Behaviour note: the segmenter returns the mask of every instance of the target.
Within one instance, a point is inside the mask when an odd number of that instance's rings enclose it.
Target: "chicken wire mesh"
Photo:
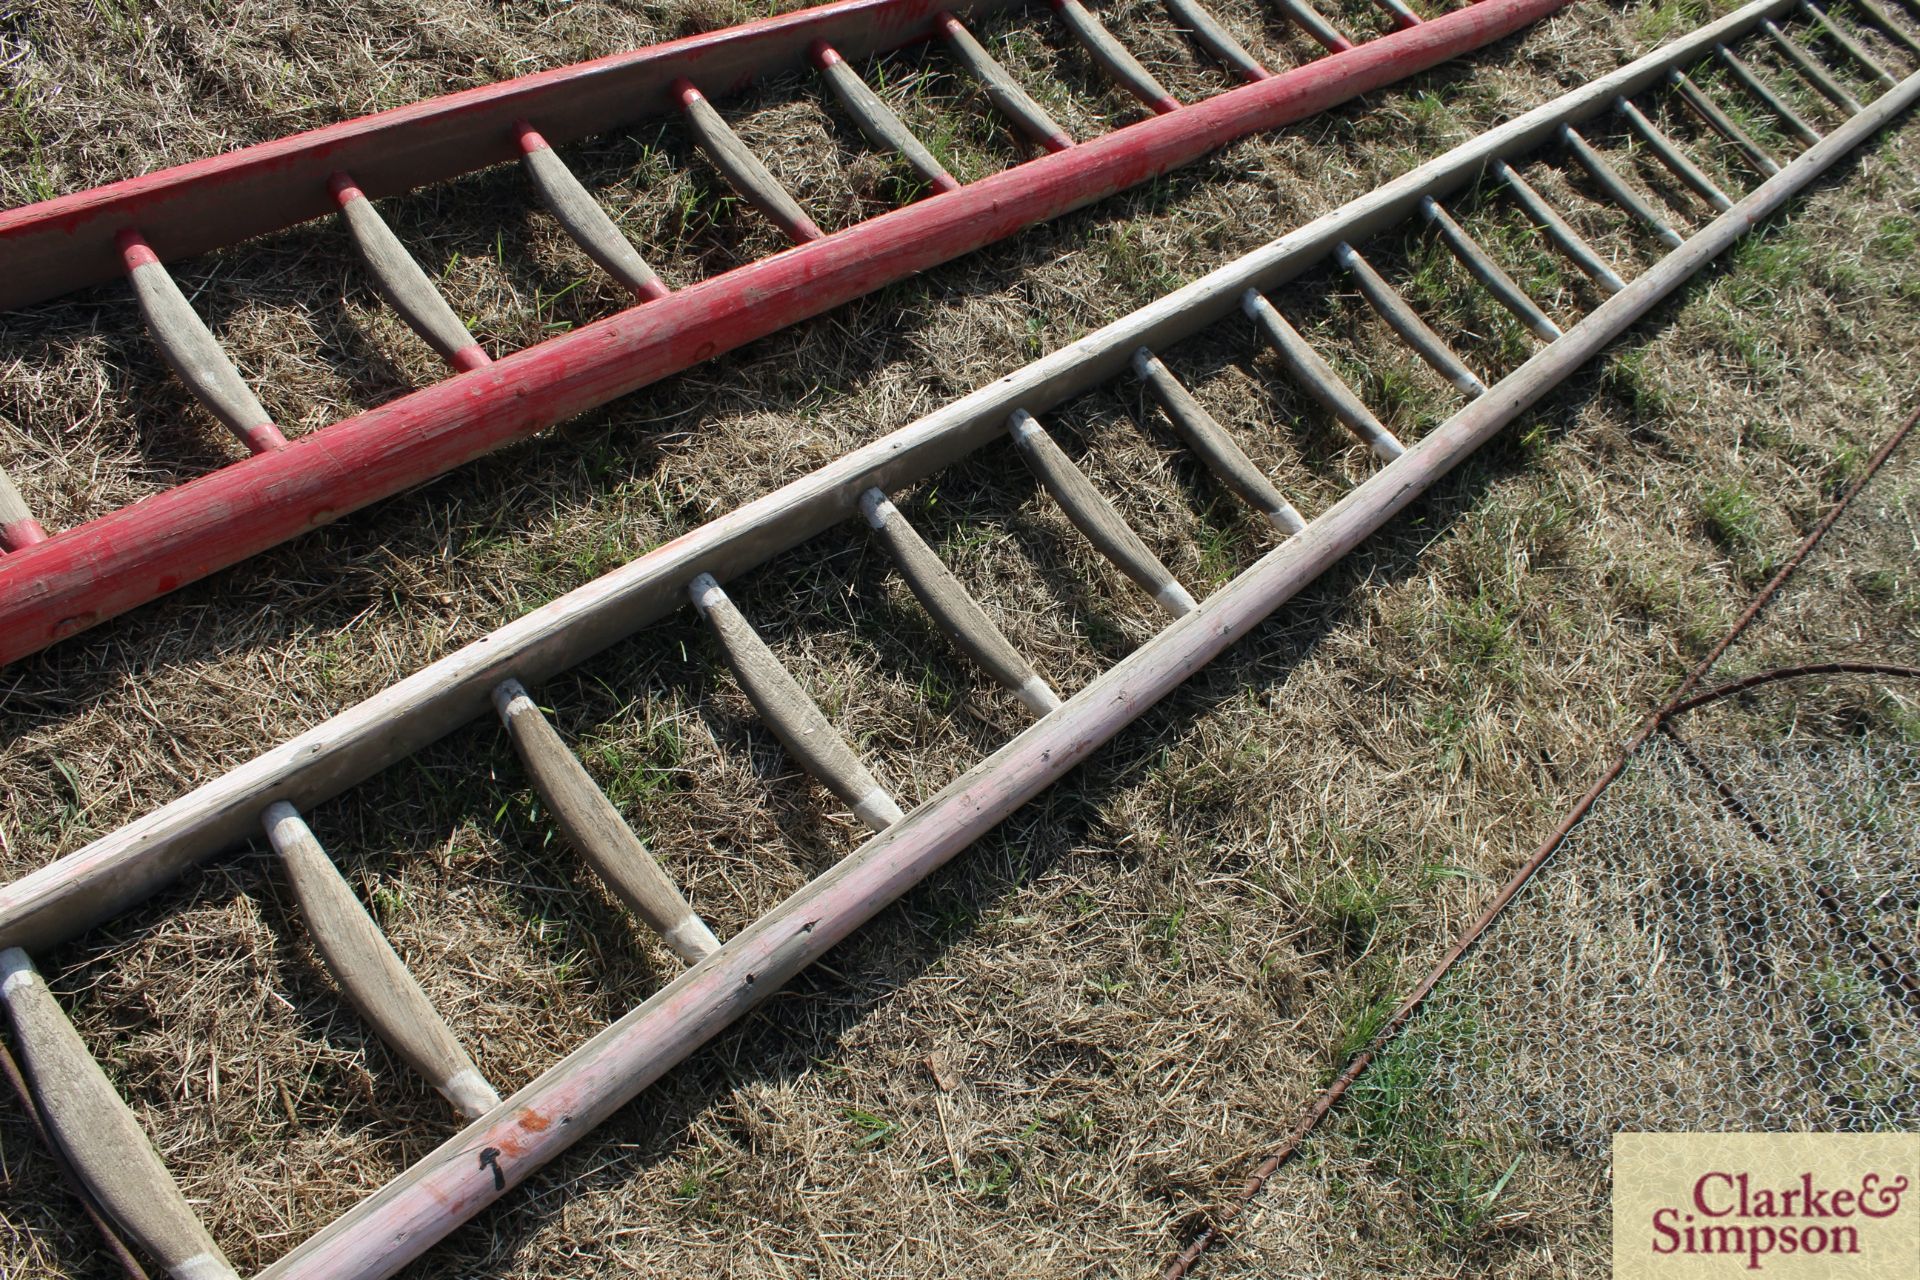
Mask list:
[[[1561,1223],[1546,1233],[1574,1250],[1549,1262],[1550,1274],[1601,1274],[1606,1246],[1614,1132],[1880,1131],[1920,1129],[1920,739],[1896,703],[1855,696],[1841,714],[1811,713],[1787,691],[1682,717],[1676,734],[1656,733],[1550,859],[1361,1076],[1307,1148],[1295,1195],[1375,1198],[1359,1233],[1316,1262],[1343,1274],[1403,1274],[1363,1241],[1391,1237],[1393,1216],[1444,1226],[1467,1252],[1490,1232],[1540,1233],[1543,1212]]]

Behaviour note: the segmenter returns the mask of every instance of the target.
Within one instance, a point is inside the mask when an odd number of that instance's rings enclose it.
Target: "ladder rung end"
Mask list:
[[[1892,14],[1875,0],[1851,0],[1856,8],[1867,15],[1870,23],[1888,39],[1903,46],[1912,54],[1920,57],[1920,40],[1899,24]]]
[[[665,297],[670,291],[609,215],[538,132],[525,120],[515,124],[524,166],[541,201],[564,230],[594,262],[634,294],[641,303]]]
[[[1251,82],[1267,79],[1271,74],[1227,29],[1199,0],[1164,0],[1169,13],[1175,21],[1186,27],[1195,43],[1217,60],[1235,71],[1243,78]]]
[[[1408,29],[1422,24],[1423,20],[1404,0],[1375,0],[1379,7],[1387,13],[1397,29]]]
[[[1046,113],[954,15],[944,10],[935,17],[936,24],[948,47],[980,84],[992,105],[1025,136],[1049,150],[1062,151],[1074,145],[1072,137]]]
[[[1692,159],[1680,148],[1678,144],[1629,100],[1623,97],[1616,100],[1616,108],[1671,174],[1717,211],[1723,212],[1731,207],[1732,201]]]
[[[418,263],[393,232],[373,204],[345,172],[334,173],[329,186],[349,232],[382,297],[399,313],[405,322],[454,368],[466,373],[492,362]]]
[[[1765,175],[1770,176],[1780,171],[1780,162],[1731,118],[1699,86],[1675,68],[1669,72],[1669,82],[1680,94],[1683,101],[1707,124],[1735,146]]]
[[[861,496],[861,510],[871,528],[878,534],[915,597],[945,634],[965,653],[1039,717],[1059,707],[1061,699],[1023,657],[894,504],[876,486]]]
[[[1626,287],[1625,282],[1596,250],[1586,242],[1563,216],[1508,163],[1503,160],[1494,162],[1493,169],[1523,209],[1547,234],[1568,258],[1602,289],[1609,293],[1617,293]]]
[[[785,189],[691,81],[679,79],[672,89],[700,146],[731,187],[769,219],[796,244],[820,239],[824,234],[789,192]]]
[[[1800,0],[1800,8],[1814,20],[1837,46],[1886,88],[1896,87],[1898,79],[1868,52],[1863,45],[1843,29],[1830,15],[1807,0]]]
[[[702,573],[687,588],[697,611],[708,621],[732,670],[759,714],[790,754],[819,781],[851,807],[865,825],[878,832],[904,817],[901,809],[775,655],[710,574]]]
[[[1850,115],[1857,114],[1863,109],[1862,104],[1849,92],[1800,44],[1769,18],[1761,22],[1760,27],[1774,43],[1789,64],[1818,92],[1842,111]]]
[[[1363,297],[1388,326],[1431,368],[1464,395],[1475,397],[1485,393],[1486,385],[1420,316],[1398,291],[1348,243],[1343,241],[1335,247],[1335,259],[1352,275]]]
[[[1078,465],[1074,463],[1031,414],[1022,408],[1011,415],[1008,426],[1017,450],[1070,520],[1106,559],[1145,591],[1170,615],[1180,617],[1197,607],[1197,603]]]
[[[296,809],[286,802],[275,802],[262,813],[261,823],[285,870],[303,918],[326,966],[348,999],[393,1051],[446,1098],[460,1116],[472,1121],[498,1105],[500,1099],[441,1016]]]
[[[1306,0],[1278,0],[1278,4],[1284,15],[1316,41],[1331,52],[1346,52],[1354,47],[1353,42],[1338,30]]]
[[[571,844],[622,902],[665,940],[682,959],[694,964],[719,948],[719,942],[676,885],[516,679],[506,679],[493,689],[494,708],[536,789]]]
[[[1250,288],[1242,296],[1242,306],[1290,373],[1322,407],[1371,448],[1379,458],[1390,461],[1405,451],[1402,444],[1264,295]]]
[[[874,145],[897,152],[917,175],[937,192],[956,191],[961,184],[919,140],[893,110],[876,94],[832,46],[822,41],[816,41],[810,51],[813,61],[860,132]]]
[[[288,442],[138,230],[124,230],[116,238],[122,259],[149,331],[163,358],[200,402],[254,453],[265,453],[284,446]]]
[[[1148,70],[1143,66],[1079,0],[1052,0],[1053,6],[1075,39],[1112,80],[1157,113],[1164,114],[1178,109],[1179,104]]]
[[[1581,135],[1570,126],[1561,125],[1560,137],[1592,180],[1611,201],[1635,217],[1671,248],[1678,248],[1685,240]]]
[[[1737,82],[1778,118],[1786,129],[1800,139],[1803,144],[1810,146],[1820,141],[1821,134],[1776,93],[1742,60],[1722,43],[1715,46],[1716,53]]]
[[[234,1280],[235,1272],[185,1198],[132,1111],[80,1037],[27,956],[18,947],[0,951],[0,1001],[6,1005],[37,1108],[48,1131],[75,1172],[114,1223],[174,1275],[199,1280]]]
[[[0,548],[10,552],[17,551],[46,540],[46,530],[33,515],[5,470],[0,467]]]
[[[1552,319],[1519,285],[1447,212],[1436,200],[1429,196],[1422,198],[1421,207],[1424,216],[1438,228],[1445,244],[1471,275],[1537,337],[1549,343],[1560,337],[1562,331]]]
[[[1262,515],[1282,534],[1289,536],[1305,528],[1305,520],[1239,444],[1230,431],[1211,415],[1152,351],[1143,346],[1133,354],[1132,369],[1176,429],[1220,481]]]

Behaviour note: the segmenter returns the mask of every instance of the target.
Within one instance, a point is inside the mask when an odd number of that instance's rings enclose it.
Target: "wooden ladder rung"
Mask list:
[[[1423,196],[1420,203],[1421,214],[1438,230],[1444,243],[1470,274],[1538,338],[1550,342],[1561,336],[1562,330],[1553,320],[1470,234],[1431,196]]]
[[[0,468],[0,549],[11,552],[44,541],[47,536],[44,528],[32,513],[4,468]]]
[[[1800,139],[1803,144],[1810,146],[1818,142],[1823,135],[1764,82],[1755,71],[1724,44],[1717,44],[1715,50],[1723,64],[1738,83],[1772,112],[1787,130]]]
[[[1723,212],[1732,207],[1732,201],[1671,137],[1661,130],[1635,105],[1623,96],[1615,100],[1615,108],[1674,177],[1689,188],[1717,212]]]
[[[236,1273],[185,1198],[134,1115],[72,1025],[23,950],[10,948],[0,952],[0,997],[6,1004],[37,1108],[47,1130],[108,1217],[178,1280],[235,1280]]]
[[[1396,29],[1407,29],[1423,24],[1423,19],[1403,0],[1375,0],[1376,4],[1388,13]]]
[[[1101,21],[1078,0],[1051,0],[1054,9],[1075,39],[1111,79],[1155,112],[1161,114],[1177,110],[1180,104],[1136,58],[1111,33]]]
[[[1072,137],[1045,112],[953,14],[943,11],[935,16],[936,27],[950,49],[972,76],[979,82],[992,105],[1025,136],[1048,150],[1063,151],[1074,145]]]
[[[1071,521],[1105,558],[1148,593],[1165,612],[1177,618],[1197,608],[1195,598],[1184,588],[1079,467],[1074,463],[1029,412],[1018,408],[1009,418],[1009,429],[1018,451]]]
[[[721,944],[573,752],[560,737],[518,680],[509,678],[492,691],[493,705],[536,789],[571,844],[589,862],[604,883],[682,959],[695,964],[719,948]]]
[[[957,190],[961,184],[920,141],[906,124],[867,84],[834,48],[823,41],[816,41],[810,49],[810,55],[840,103],[863,135],[876,146],[897,152],[915,173],[938,193]]]
[[[1228,30],[1213,13],[1197,0],[1163,0],[1169,15],[1188,30],[1194,41],[1214,58],[1250,82],[1271,78],[1271,74]]]
[[[1151,350],[1143,346],[1132,357],[1132,369],[1185,441],[1224,485],[1262,514],[1277,531],[1287,536],[1300,532],[1307,522],[1240,446],[1231,433],[1210,414]]]
[[[1679,94],[1681,98],[1703,121],[1736,147],[1765,175],[1770,176],[1780,171],[1780,162],[1721,108],[1693,81],[1677,69],[1671,69],[1667,81]]]
[[[1770,19],[1762,21],[1759,25],[1794,69],[1823,96],[1848,115],[1858,114],[1863,108],[1861,103],[1831,75],[1808,50]]]
[[[676,81],[672,89],[699,146],[730,186],[797,244],[822,238],[823,232],[750,149],[692,82],[683,78]]]
[[[1492,167],[1495,175],[1503,181],[1516,201],[1564,254],[1604,291],[1617,294],[1626,287],[1625,282],[1596,250],[1591,247],[1553,206],[1514,169],[1505,160],[1496,160]]]
[[[1242,306],[1293,377],[1327,411],[1384,460],[1390,461],[1404,453],[1404,447],[1268,299],[1256,289],[1248,288],[1242,295]]]
[[[1800,0],[1799,7],[1812,20],[1821,27],[1831,40],[1886,88],[1894,88],[1899,80],[1891,71],[1879,62],[1852,36],[1843,29],[1824,11],[1807,0]]]
[[[1572,126],[1562,125],[1559,131],[1560,139],[1581,166],[1609,199],[1638,219],[1670,248],[1678,248],[1685,240]]]
[[[515,129],[524,167],[542,203],[573,241],[598,265],[626,287],[641,302],[657,300],[670,292],[665,283],[644,259],[602,206],[546,141],[526,120],[516,122]]]
[[[377,291],[414,331],[456,370],[469,373],[492,362],[425,272],[347,172],[335,172],[329,186],[356,247],[370,273]]]
[[[903,818],[904,812],[764,642],[710,574],[700,573],[688,587],[694,606],[709,622],[726,658],[752,704],[784,747],[806,770],[852,808],[857,817],[873,831],[880,831]]]
[[[1277,0],[1278,7],[1287,18],[1312,38],[1331,52],[1344,52],[1354,48],[1353,42],[1338,30],[1306,0]]]
[[[1904,47],[1912,54],[1920,57],[1920,41],[1896,21],[1888,10],[1874,0],[1851,0],[1856,8],[1866,14],[1872,25],[1879,29],[1886,38]]]
[[[136,229],[119,232],[116,243],[150,334],[164,359],[201,403],[255,454],[284,447],[287,441],[196,312],[192,308],[156,254]]]
[[[1044,716],[1062,705],[1059,696],[1031,666],[880,488],[866,489],[861,498],[861,512],[887,548],[906,583],[927,612],[962,651],[1038,716]]]
[[[1335,246],[1334,258],[1353,278],[1362,295],[1387,324],[1423,361],[1464,395],[1474,398],[1486,392],[1485,384],[1422,318],[1405,299],[1350,243],[1343,241]]]
[[[409,1066],[441,1093],[464,1120],[475,1120],[499,1104],[499,1095],[488,1083],[298,812],[290,803],[276,801],[262,813],[262,826],[283,867],[302,915],[326,967],[347,998],[381,1038]]]

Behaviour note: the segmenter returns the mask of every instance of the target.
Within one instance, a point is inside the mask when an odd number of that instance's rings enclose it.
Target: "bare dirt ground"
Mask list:
[[[1913,399],[1920,326],[1920,132],[1909,120],[1845,166],[1164,706],[414,1270],[419,1276],[1148,1274],[1267,1150],[1366,1028],[1586,785],[1621,735],[1700,654]],[[1519,38],[804,325],[335,525],[0,673],[0,870],[14,876],[72,850],[577,584],[961,393],[1703,19],[1707,6],[1580,4]],[[445,1109],[339,1003],[270,860],[232,854],[42,962],[63,1002],[237,1265],[258,1269],[451,1133]],[[751,16],[748,4],[93,2],[0,9],[9,59],[0,184],[16,204],[373,109]],[[547,823],[496,726],[480,722],[311,815],[317,830],[497,1087],[515,1088],[657,987],[676,964],[588,879]],[[724,938],[859,842],[855,821],[783,759],[691,616],[678,616],[537,692],[630,818]],[[874,545],[849,527],[739,582],[733,594],[900,797],[924,797],[1018,729],[1020,710],[939,643]],[[121,292],[107,288],[0,321],[0,460],[52,526],[72,524],[233,455],[152,354]],[[438,376],[433,355],[374,300],[338,227],[320,223],[179,268],[180,277],[282,424],[302,431]],[[1151,607],[1082,545],[1006,449],[990,450],[902,500],[1025,651],[1067,692],[1152,634]],[[1386,1188],[1364,1213],[1345,1195],[1282,1203],[1219,1274],[1564,1274],[1603,1247],[1591,1221],[1556,1208],[1552,1162],[1524,1163],[1465,1227],[1397,1205],[1395,1151],[1336,1148],[1347,1186]],[[620,305],[504,170],[382,205],[483,340],[504,351]],[[1087,397],[1055,418],[1062,438],[1185,582],[1210,589],[1269,544],[1125,396]],[[675,132],[654,125],[568,151],[675,284],[774,247]],[[1368,465],[1293,394],[1243,326],[1185,347],[1203,392],[1310,515]],[[879,208],[894,179],[812,95],[777,85],[726,112],[830,227]],[[68,1277],[109,1274],[87,1227],[14,1109],[0,1110],[0,1273]],[[1282,297],[1413,436],[1456,404],[1322,271]],[[1917,607],[1908,551],[1814,583],[1793,613],[1794,653],[1890,635],[1909,653]],[[1080,133],[1138,114],[1040,22],[987,23],[999,49]],[[1013,153],[954,77],[908,56],[888,63],[888,92],[970,177]],[[1102,9],[1178,95],[1220,82],[1137,3]],[[1254,4],[1217,5],[1262,58],[1285,64],[1306,46]],[[1528,282],[1564,317],[1586,286],[1543,261]],[[1469,351],[1497,372],[1512,366],[1512,344],[1486,319]],[[1485,1197],[1506,1164],[1468,1162],[1466,1204]],[[1647,245],[1594,233],[1624,259]]]

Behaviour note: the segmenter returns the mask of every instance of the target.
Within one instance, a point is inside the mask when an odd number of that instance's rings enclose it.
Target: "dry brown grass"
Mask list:
[[[420,1275],[1143,1275],[1284,1130],[1363,1011],[1413,975],[1586,781],[1615,738],[1700,651],[1910,397],[1920,286],[1912,251],[1916,135],[1909,125],[1827,182],[1763,243],[1712,274],[1136,728],[421,1265]],[[0,863],[11,876],[73,849],[585,579],[1057,345],[1645,46],[1675,12],[1585,5],[1497,48],[776,336],[184,591],[1,675]],[[267,859],[238,853],[43,961],[65,1004],[243,1270],[273,1258],[450,1133],[444,1110],[339,1004]],[[200,5],[103,0],[17,10],[5,28],[26,48],[1,141],[9,200],[84,186],[309,124],[744,16],[733,4]],[[313,814],[313,823],[496,1085],[519,1086],[674,971],[553,837],[498,730],[479,722]],[[789,766],[684,615],[541,688],[538,696],[724,937],[857,843],[853,820]],[[903,799],[927,795],[1018,727],[1018,707],[948,655],[868,540],[845,529],[740,582],[735,597]],[[118,505],[231,453],[165,374],[112,289],[0,320],[0,460],[57,526]],[[279,420],[304,430],[438,375],[431,357],[361,284],[339,229],[315,224],[179,271]],[[1084,547],[1002,448],[988,450],[901,501],[1058,687],[1074,690],[1153,631],[1151,605]],[[512,347],[619,305],[508,173],[488,173],[382,206],[490,344]],[[1595,1246],[1531,1171],[1509,1190],[1535,1213],[1526,1231],[1442,1241],[1404,1215],[1280,1201],[1225,1271],[1554,1273]],[[1082,399],[1049,421],[1183,580],[1211,585],[1268,545],[1125,394]],[[773,246],[672,131],[650,127],[569,152],[677,283]],[[1243,326],[1183,346],[1179,366],[1311,515],[1367,466],[1294,397]],[[725,110],[830,225],[862,215],[891,182],[813,98],[782,84]],[[0,1114],[0,1272],[101,1275],[87,1229],[12,1111]],[[1284,294],[1415,434],[1453,401],[1322,274]],[[889,61],[885,90],[929,133],[944,118],[964,177],[1014,154],[954,78],[909,55]],[[1049,106],[1079,132],[1138,114],[1038,25],[987,26],[1010,65],[1074,88]],[[1131,1],[1104,10],[1179,95],[1220,81]],[[1811,645],[1831,626],[1870,629],[1885,607],[1847,580],[1797,614]],[[1281,63],[1299,38],[1242,0],[1218,6],[1259,55]],[[1512,360],[1496,321],[1467,311],[1489,368]],[[1564,271],[1541,290],[1564,318],[1591,293]]]

